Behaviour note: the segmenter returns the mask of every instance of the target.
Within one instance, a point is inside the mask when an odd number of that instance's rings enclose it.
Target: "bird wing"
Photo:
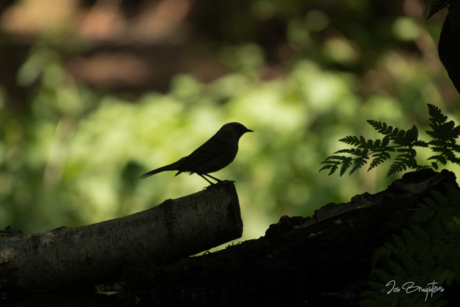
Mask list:
[[[193,152],[187,157],[183,163],[180,168],[180,172],[186,172],[188,171],[195,172],[196,167],[220,157],[228,150],[228,142],[220,138],[212,138],[209,140]]]

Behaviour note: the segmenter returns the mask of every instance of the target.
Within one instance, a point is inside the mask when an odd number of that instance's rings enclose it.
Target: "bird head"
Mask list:
[[[232,133],[231,134],[238,139],[245,133],[248,132],[252,132],[254,131],[247,128],[243,125],[239,123],[235,122],[231,122],[233,123],[228,123],[221,127],[220,131]]]

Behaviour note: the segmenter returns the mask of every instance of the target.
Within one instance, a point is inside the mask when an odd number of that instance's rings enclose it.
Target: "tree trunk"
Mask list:
[[[460,93],[460,30],[458,29],[452,33],[451,28],[452,27],[451,22],[452,15],[450,12],[446,17],[445,21],[443,25],[438,46],[439,56],[447,71],[449,76],[458,92]]]
[[[200,252],[241,237],[243,228],[237,193],[233,184],[227,183],[181,198],[167,201],[151,209],[125,217],[85,226],[72,228],[63,227],[43,233],[26,235],[0,232],[0,290],[15,289],[55,289],[82,286],[121,277],[123,267],[144,263],[163,264]]]

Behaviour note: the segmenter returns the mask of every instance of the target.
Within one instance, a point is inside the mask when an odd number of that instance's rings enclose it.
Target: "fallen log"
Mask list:
[[[156,207],[128,216],[91,225],[71,228],[63,227],[43,233],[25,235],[11,231],[0,232],[0,291],[8,291],[13,289],[46,290],[93,285],[99,282],[120,278],[123,267],[145,263],[164,264],[189,256],[241,237],[243,228],[237,193],[233,183],[225,183],[185,197],[166,201]]]
[[[423,169],[418,171],[404,174],[402,178],[394,181],[387,189],[373,195],[366,193],[353,197],[349,203],[335,204],[331,203],[316,211],[313,217],[281,217],[279,223],[271,225],[264,236],[256,240],[249,240],[216,252],[195,257],[188,257],[169,265],[146,268],[133,268],[127,272],[123,291],[131,294],[146,304],[164,306],[176,306],[180,304],[188,304],[187,298],[203,298],[202,305],[241,305],[249,301],[252,305],[286,305],[286,300],[293,299],[288,305],[337,306],[358,306],[361,299],[360,294],[368,288],[367,282],[371,280],[372,258],[376,250],[392,239],[392,235],[400,232],[400,228],[389,225],[393,217],[400,212],[414,209],[427,198],[433,197],[430,191],[437,191],[443,195],[447,194],[445,183],[458,189],[455,174],[446,170],[438,173],[430,169]],[[446,299],[450,300],[458,294],[454,289],[456,285],[452,284],[452,290],[446,289]],[[404,210],[396,204],[407,204]],[[424,297],[424,293],[413,294]]]

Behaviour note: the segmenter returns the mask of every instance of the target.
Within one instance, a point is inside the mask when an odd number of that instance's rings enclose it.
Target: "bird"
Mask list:
[[[196,173],[212,185],[216,185],[205,177],[213,178],[218,183],[224,182],[208,174],[210,173],[217,172],[230,164],[236,157],[238,150],[238,142],[242,135],[248,132],[254,132],[240,123],[232,122],[224,125],[207,141],[189,155],[180,159],[173,163],[148,172],[139,177],[143,179],[164,171],[178,171],[175,176],[189,171],[190,175]]]

